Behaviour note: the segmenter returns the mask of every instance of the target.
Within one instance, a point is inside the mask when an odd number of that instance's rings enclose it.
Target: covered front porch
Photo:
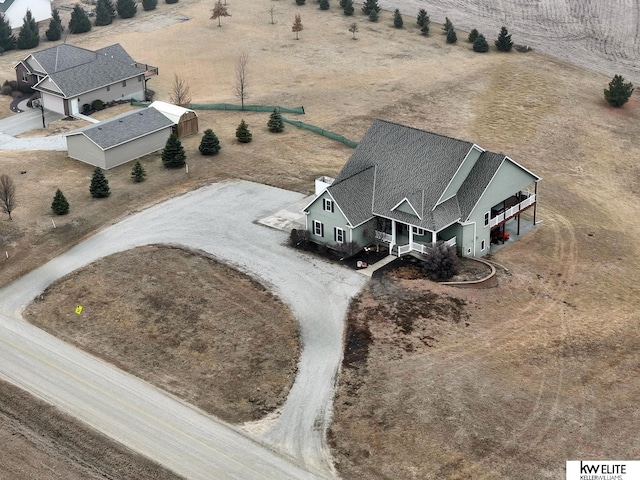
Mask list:
[[[394,220],[388,219],[383,219],[383,221],[379,221],[378,227],[375,231],[376,242],[387,244],[390,253],[399,257],[414,252],[426,254],[430,246],[439,242],[444,242],[448,247],[456,247],[456,237],[444,239],[439,236],[437,232],[430,231]]]

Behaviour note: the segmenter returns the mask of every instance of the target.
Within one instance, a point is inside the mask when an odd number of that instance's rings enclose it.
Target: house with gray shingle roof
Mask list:
[[[157,73],[157,68],[135,62],[120,44],[115,44],[93,51],[64,43],[56,46],[32,53],[15,65],[17,81],[23,85],[40,92],[43,108],[65,115],[72,116],[83,111],[84,105],[90,105],[97,99],[105,103],[126,99],[145,100],[146,84],[148,77]]]
[[[0,12],[13,29],[20,28],[23,23],[23,18],[25,17],[27,10],[30,10],[35,21],[40,22],[51,18],[52,3],[51,0],[0,0]]]
[[[473,143],[381,120],[375,120],[335,179],[316,180],[316,197],[303,209],[311,241],[338,249],[344,249],[351,244],[361,247],[380,242],[387,243],[390,251],[400,256],[412,252],[425,252],[425,246],[441,241],[456,247],[459,254],[465,256],[483,256],[487,254],[492,240],[504,233],[505,222],[515,218],[520,222],[520,213],[532,209],[535,224],[537,201],[537,186],[540,178],[507,156],[487,151]]]
[[[154,108],[150,107],[124,113],[108,120],[86,126],[70,132],[66,134],[68,156],[92,165],[107,169],[114,167],[159,150],[163,149],[174,127],[174,122]]]

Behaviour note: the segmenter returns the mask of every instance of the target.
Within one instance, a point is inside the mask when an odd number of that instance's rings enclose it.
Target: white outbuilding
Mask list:
[[[198,126],[198,118],[195,111],[187,108],[160,101],[154,101],[149,106],[149,108],[154,108],[163,114],[173,122],[175,126],[174,131],[178,137],[182,137],[197,133],[199,129]]]

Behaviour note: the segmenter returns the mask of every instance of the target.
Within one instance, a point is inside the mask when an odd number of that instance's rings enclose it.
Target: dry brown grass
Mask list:
[[[150,80],[160,99],[167,99],[174,71],[185,72],[194,102],[235,102],[233,66],[241,50],[250,53],[250,103],[306,106],[303,120],[358,140],[376,117],[476,142],[486,149],[504,152],[544,178],[539,192],[541,228],[497,254],[496,260],[508,266],[512,275],[501,278],[501,287],[479,293],[446,290],[447,295],[464,296],[472,326],[446,328],[436,344],[391,361],[373,345],[366,373],[348,410],[339,395],[336,408],[335,445],[341,473],[350,478],[451,478],[500,476],[508,478],[559,477],[567,458],[638,458],[637,416],[632,410],[640,393],[637,325],[640,227],[637,220],[640,111],[635,97],[620,111],[606,106],[601,94],[609,79],[535,53],[474,54],[466,42],[448,46],[434,24],[432,37],[422,38],[411,21],[404,30],[393,29],[388,11],[376,25],[356,16],[361,25],[357,40],[351,40],[347,19],[335,7],[324,13],[311,2],[300,8],[292,2],[275,2],[277,25],[269,25],[269,1],[236,0],[221,29],[208,19],[209,4],[190,0],[126,22],[68,39],[94,49],[118,40],[136,59],[160,66],[160,76]],[[53,153],[0,154],[1,169],[14,176],[21,198],[12,223],[2,219],[2,250],[9,250],[11,258],[0,263],[0,285],[44,262],[95,230],[145,206],[208,182],[237,177],[308,192],[314,175],[336,173],[351,152],[346,146],[288,127],[283,135],[269,135],[266,130],[267,114],[210,112],[201,114],[201,129],[212,127],[224,145],[219,157],[203,158],[195,153],[198,137],[186,139],[191,173],[163,170],[156,155],[142,160],[150,175],[143,185],[130,184],[128,165],[109,171],[113,194],[108,200],[92,201],[87,192],[91,168]],[[71,215],[60,220],[62,229],[51,229],[49,205],[56,187],[61,187],[71,202]],[[253,130],[254,142],[245,146],[234,143],[234,130],[243,116]],[[290,30],[294,13],[300,13],[305,27],[298,42]],[[0,56],[0,70],[8,76],[18,54]],[[184,23],[171,23],[177,13],[191,18]]]

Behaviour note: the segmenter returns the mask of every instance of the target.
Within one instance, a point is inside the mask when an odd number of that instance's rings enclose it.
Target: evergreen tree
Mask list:
[[[39,32],[39,28],[29,9],[27,9],[25,16],[23,19],[23,24],[19,33],[17,41],[17,49],[29,49],[37,47],[40,41]]]
[[[479,34],[478,30],[474,28],[475,29],[472,29],[468,36],[468,42],[473,43],[474,43],[477,38]]]
[[[424,35],[429,35],[430,29],[430,23],[425,23],[421,28],[420,30],[423,36]]]
[[[453,27],[449,29],[447,33],[446,40],[447,43],[452,44],[457,42],[457,35],[454,28]]]
[[[442,27],[443,31],[444,29],[445,35],[452,27],[453,29],[453,25],[452,23],[447,16],[446,18],[445,16],[445,23]]]
[[[147,174],[145,170],[142,166],[139,161],[136,161],[136,162],[133,167],[131,172],[131,176],[134,182],[138,183],[143,182]]]
[[[327,10],[331,7],[330,6],[329,0],[320,0],[319,3],[319,8],[322,10]]]
[[[117,0],[117,5],[116,7],[118,15],[122,18],[125,19],[134,17],[137,12],[137,6],[135,0]]]
[[[66,198],[61,190],[57,188],[51,207],[52,211],[57,215],[66,215],[69,211],[69,204]]]
[[[240,143],[247,143],[251,142],[252,138],[252,134],[251,134],[245,121],[242,119],[239,125],[236,130],[236,137]]]
[[[403,19],[399,9],[396,9],[393,16],[393,23],[395,28],[402,28],[403,26]]]
[[[299,6],[300,6],[304,5],[306,0],[296,0],[296,4]]]
[[[344,9],[346,6],[346,4],[347,0],[340,0],[339,3],[340,8]]]
[[[202,138],[201,142],[199,146],[199,150],[202,155],[208,156],[217,154],[221,148],[219,140],[215,133],[210,129],[206,129]]]
[[[148,11],[155,10],[157,6],[158,0],[142,0],[142,4],[144,11]]]
[[[110,196],[110,191],[108,181],[100,167],[96,167],[93,173],[89,190],[91,195],[95,198],[104,198]]]
[[[4,14],[0,14],[0,53],[10,50],[15,49],[16,45],[16,39],[12,32],[11,26],[9,22],[5,17]]]
[[[378,12],[374,9],[372,9],[368,15],[370,21],[373,22],[377,22],[379,17],[379,16]]]
[[[424,21],[429,19],[429,17],[426,10],[424,9],[420,9],[417,16],[417,25],[421,27],[423,27],[425,23],[426,22]]]
[[[60,39],[64,30],[60,17],[59,12],[57,8],[53,8],[52,13],[52,18],[50,19],[49,26],[45,33],[47,40],[52,41],[56,41]]]
[[[73,34],[78,34],[87,32],[91,30],[92,26],[91,22],[82,7],[78,4],[76,4],[71,14],[71,17],[68,26],[69,32]]]
[[[513,48],[513,43],[511,40],[511,36],[508,32],[507,28],[503,26],[500,33],[498,38],[495,42],[496,48],[497,46],[498,51],[504,52],[508,52]]]
[[[275,133],[281,133],[284,129],[284,123],[281,115],[276,109],[270,114],[270,118],[267,125],[270,132]]]
[[[185,151],[178,137],[174,134],[172,134],[167,141],[161,157],[163,164],[166,168],[179,168],[185,165],[186,156]]]
[[[381,9],[378,4],[377,0],[365,0],[364,5],[363,3],[362,9],[363,13],[367,15],[370,15],[371,11],[376,11],[374,12],[379,13]]]
[[[111,24],[114,18],[115,8],[111,0],[98,0],[96,7],[95,14],[96,15],[95,24],[97,26],[103,26]]]
[[[617,108],[622,106],[628,101],[632,94],[634,89],[632,82],[625,83],[623,77],[616,74],[609,84],[609,89],[604,89],[604,96],[607,102],[612,106]]]
[[[433,281],[444,280],[449,279],[458,273],[458,264],[455,250],[448,247],[443,242],[427,247],[426,257],[422,265],[423,274]]]
[[[489,45],[485,38],[482,34],[479,34],[473,44],[473,50],[476,52],[483,53],[488,52],[489,48]]]
[[[353,15],[354,11],[353,0],[345,0],[345,6],[343,7],[344,15],[349,16]]]
[[[178,3],[178,0],[165,0],[165,3],[169,4],[173,4]],[[225,4],[226,6],[226,1]]]

